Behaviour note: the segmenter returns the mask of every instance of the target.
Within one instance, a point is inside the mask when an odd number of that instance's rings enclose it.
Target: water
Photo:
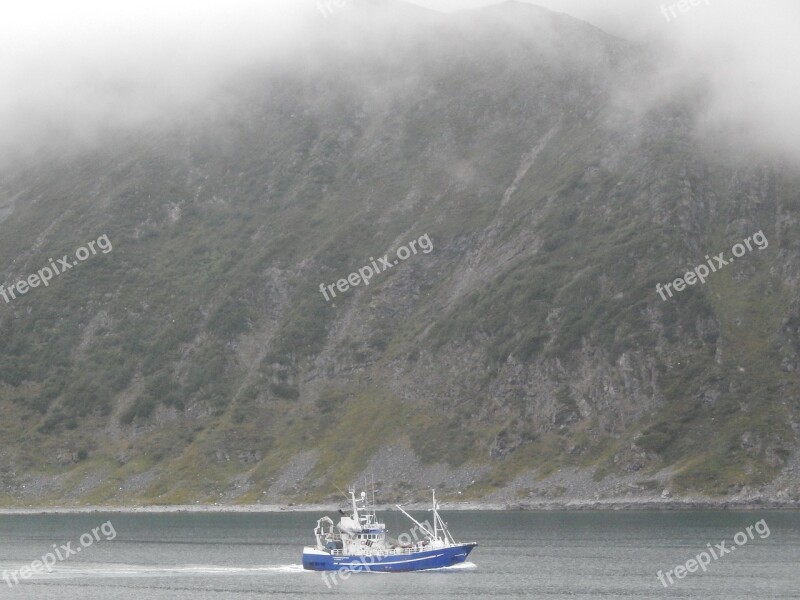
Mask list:
[[[800,513],[778,512],[446,512],[442,512],[458,540],[479,542],[468,563],[458,568],[422,573],[358,574],[326,584],[320,573],[302,571],[300,561],[301,546],[310,543],[318,514],[300,513],[257,514],[69,515],[0,516],[0,570],[16,570],[66,542],[80,547],[79,537],[110,520],[117,537],[109,542],[101,530],[91,545],[55,566],[53,572],[37,575],[12,588],[0,580],[0,598],[53,599],[72,597],[88,600],[241,600],[275,598],[288,600],[339,597],[358,599],[482,598],[603,599],[695,598],[728,600],[800,597]],[[735,534],[763,518],[771,534],[763,539],[754,530],[754,539],[710,564],[706,573],[691,573],[664,590],[655,573],[675,568],[721,540],[730,548]],[[388,528],[395,535],[408,530],[403,516],[385,513]],[[425,520],[425,512],[414,516]]]

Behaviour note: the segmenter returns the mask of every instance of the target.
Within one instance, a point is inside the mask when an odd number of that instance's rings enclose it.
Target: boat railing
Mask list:
[[[412,547],[404,548],[397,547],[391,549],[379,550],[363,553],[358,553],[357,556],[375,556],[398,555],[411,554],[423,550],[423,548]],[[344,549],[331,549],[330,552],[332,556],[342,556],[346,555]],[[346,554],[350,556],[350,553]]]

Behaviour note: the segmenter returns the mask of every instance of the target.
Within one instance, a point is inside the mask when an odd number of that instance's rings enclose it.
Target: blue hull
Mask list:
[[[368,556],[353,555],[333,556],[327,553],[306,549],[303,554],[303,568],[308,570],[325,571],[359,571],[382,572],[402,572],[441,568],[450,566],[464,562],[477,543],[467,543],[444,548],[396,555]]]

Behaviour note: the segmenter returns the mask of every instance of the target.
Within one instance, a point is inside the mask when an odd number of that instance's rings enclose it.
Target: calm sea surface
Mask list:
[[[54,567],[53,573],[38,575],[11,588],[0,579],[0,598],[113,600],[302,599],[341,597],[356,599],[486,598],[601,599],[697,598],[706,599],[800,598],[800,513],[776,512],[580,512],[446,512],[442,512],[457,540],[479,542],[470,562],[459,568],[424,573],[358,574],[327,587],[320,573],[304,572],[300,566],[301,546],[310,543],[318,514],[302,513],[259,514],[79,515],[0,516],[0,572],[16,570],[67,542],[80,548],[79,537],[110,519],[117,537],[111,541],[97,541]],[[763,539],[754,530],[755,538],[710,564],[706,573],[691,573],[664,590],[655,572],[669,570],[724,540],[730,548],[735,534],[764,518],[771,534]],[[409,530],[402,515],[382,513],[393,536]],[[426,519],[426,513],[414,513],[417,518]]]

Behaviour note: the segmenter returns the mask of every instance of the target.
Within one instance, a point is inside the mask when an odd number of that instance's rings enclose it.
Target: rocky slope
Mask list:
[[[400,4],[365,3],[322,23],[298,53],[269,58],[231,75],[214,93],[144,129],[109,131],[91,146],[9,163],[0,179],[0,257],[6,287],[105,233],[114,247],[0,307],[0,503],[7,505],[317,502],[338,496],[335,487],[374,473],[384,499],[418,500],[434,485],[443,498],[513,502],[616,498],[728,498],[800,500],[799,280],[800,173],[795,163],[738,144],[728,130],[697,136],[706,91],[700,81],[652,95],[659,56],[569,17],[514,3],[446,17]],[[664,302],[655,289],[761,230],[767,243]],[[432,245],[328,301],[319,290],[411,242]]]

